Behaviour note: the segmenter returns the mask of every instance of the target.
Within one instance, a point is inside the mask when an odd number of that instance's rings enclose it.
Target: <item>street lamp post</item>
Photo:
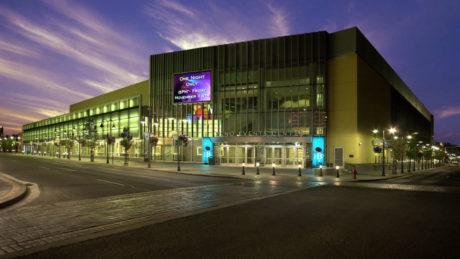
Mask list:
[[[57,144],[58,150],[57,154],[59,159],[60,157],[61,159],[61,154],[60,150],[61,152],[60,145],[60,131],[59,133],[56,129],[55,132],[55,139],[56,139],[58,140],[54,143]]]
[[[36,136],[35,141],[37,143],[39,143],[39,140]],[[39,145],[37,145],[37,150],[39,150]],[[34,153],[37,151],[33,150]]]
[[[177,170],[178,172],[181,171],[180,162],[180,152],[179,139],[175,140],[175,143],[177,147]]]
[[[146,150],[147,152],[146,143],[146,133],[145,129],[146,123],[144,119],[142,122],[141,120],[142,130],[142,146],[144,162],[147,162],[147,157]]]
[[[66,158],[69,159],[70,159],[70,150],[69,146],[70,136],[67,131],[64,132],[65,150]]]
[[[106,136],[106,164],[109,164],[108,147],[108,141],[109,141],[108,137],[108,133],[107,132],[105,138]],[[100,126],[101,130],[101,134],[103,132],[104,128],[104,123],[101,123]],[[103,122],[106,122],[106,120],[103,120]]]
[[[411,171],[411,164],[412,166],[411,161],[411,155],[407,158],[409,158],[409,163],[407,171],[408,172],[410,173]],[[412,137],[413,136],[409,135],[405,138],[408,140],[408,144],[410,144],[410,142],[412,138]]]
[[[115,138],[113,137],[112,130],[115,130],[116,128],[115,123],[114,125],[112,121],[111,120],[112,124],[110,131],[111,145],[112,147],[111,152],[112,150],[111,154],[112,166],[114,163],[114,150]]]
[[[386,143],[385,134],[385,129],[383,129],[382,132],[382,176],[383,176],[387,175],[385,173],[386,160],[385,162],[385,145],[386,147],[385,141]],[[396,133],[397,130],[393,127],[387,130],[392,134]],[[374,129],[372,132],[375,134],[379,133],[378,132],[378,129]]]
[[[392,156],[392,174],[397,174],[397,162],[399,159],[398,157],[395,161],[395,157],[396,155],[394,154],[398,152],[395,152],[395,142],[399,140],[398,139],[399,137],[395,135],[394,137],[393,135],[393,139]],[[398,146],[398,150],[400,149]]]
[[[81,161],[81,145],[82,139],[80,138],[82,138],[80,129],[81,127],[76,128],[75,125],[73,129],[75,131],[77,131],[77,135],[78,149],[78,160]],[[80,123],[76,124],[79,126],[80,126]]]
[[[152,119],[153,115],[152,106],[149,106],[148,109],[148,121],[147,119],[148,126],[148,139],[147,146],[148,168],[151,168],[152,150],[152,146],[151,143],[150,138],[152,134]],[[155,135],[155,132],[154,133]]]
[[[418,141],[417,147],[418,165],[418,170],[423,170],[423,141]]]
[[[109,135],[110,134],[106,133],[106,164],[109,164],[109,142],[108,144],[109,140]]]

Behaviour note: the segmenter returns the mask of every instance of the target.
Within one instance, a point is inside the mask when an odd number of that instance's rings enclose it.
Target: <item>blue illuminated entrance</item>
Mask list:
[[[205,164],[209,164],[209,160],[212,159],[213,155],[213,143],[211,139],[212,138],[202,138],[202,162]]]
[[[323,136],[313,136],[312,139],[312,167],[315,168],[321,166],[319,165],[324,165],[324,159],[325,137]]]

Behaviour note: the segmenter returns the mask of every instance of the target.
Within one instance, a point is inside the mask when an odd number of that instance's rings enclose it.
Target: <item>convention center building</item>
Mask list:
[[[145,81],[71,105],[67,114],[28,124],[23,126],[24,145],[23,152],[56,155],[56,142],[63,139],[73,139],[84,134],[85,123],[91,118],[95,122],[100,142],[96,149],[96,156],[105,156],[107,149],[107,136],[115,137],[115,142],[110,150],[111,155],[121,156],[123,152],[119,136],[126,127],[134,137],[133,146],[129,151],[130,157],[146,157],[150,139],[157,139],[153,146],[152,159],[166,161],[180,160],[210,164],[233,165],[250,165],[289,167],[316,167],[320,165],[341,166],[374,163],[380,155],[375,147],[382,144],[382,132],[393,126],[401,136],[415,133],[416,140],[431,144],[433,133],[433,116],[360,31],[354,27],[333,33],[324,31],[242,42],[150,55],[150,78]],[[188,139],[187,145],[178,148],[178,140],[184,137]],[[83,154],[88,156],[88,150],[83,147]],[[75,144],[72,152],[77,153]],[[392,137],[387,133],[388,142]]]

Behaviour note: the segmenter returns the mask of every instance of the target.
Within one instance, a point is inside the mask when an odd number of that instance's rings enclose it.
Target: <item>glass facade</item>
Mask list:
[[[23,138],[25,145],[24,152],[36,152],[51,154],[55,154],[57,149],[55,144],[62,140],[70,139],[75,141],[83,137],[85,130],[85,123],[91,117],[97,127],[96,131],[100,140],[96,149],[96,155],[105,155],[106,136],[119,138],[120,134],[125,127],[129,128],[131,134],[137,139],[131,152],[135,156],[142,153],[142,145],[137,143],[142,131],[141,119],[140,100],[139,96],[123,99],[93,107],[88,107],[87,109],[70,113],[29,124],[23,126]],[[117,157],[123,152],[118,139],[115,143],[114,153]],[[83,155],[88,155],[90,151],[84,148],[81,151]],[[73,152],[75,154],[78,147],[75,144]]]
[[[151,56],[151,101],[153,105],[154,125],[154,134],[160,137],[159,148],[156,153],[159,159],[171,160],[171,146],[176,135],[184,134],[191,138],[198,144],[201,137],[211,137],[217,147],[215,156],[225,163],[239,163],[248,159],[248,151],[251,163],[264,157],[265,163],[272,161],[291,164],[292,152],[284,149],[295,144],[299,138],[302,146],[302,161],[306,160],[308,144],[312,135],[325,135],[326,127],[326,102],[325,81],[327,54],[327,32],[314,33],[216,46],[162,54]],[[212,70],[212,102],[188,104],[172,104],[172,78],[175,73]],[[199,152],[191,151],[182,159],[198,161],[202,159],[193,155]],[[280,149],[271,149],[264,147],[281,141],[284,146]],[[270,139],[251,139],[250,137],[270,137]],[[241,145],[249,145],[254,151],[249,150]],[[285,137],[276,142],[275,136]]]

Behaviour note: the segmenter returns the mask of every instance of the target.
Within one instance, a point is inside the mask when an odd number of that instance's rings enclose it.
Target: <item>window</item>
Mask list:
[[[317,107],[321,107],[320,108],[324,107],[324,85],[318,85],[317,88],[316,103]]]
[[[317,127],[316,130],[316,134],[319,135],[323,135],[324,134],[324,130],[323,127]]]
[[[316,79],[318,84],[323,84],[324,82],[324,77],[322,76],[317,76]]]

